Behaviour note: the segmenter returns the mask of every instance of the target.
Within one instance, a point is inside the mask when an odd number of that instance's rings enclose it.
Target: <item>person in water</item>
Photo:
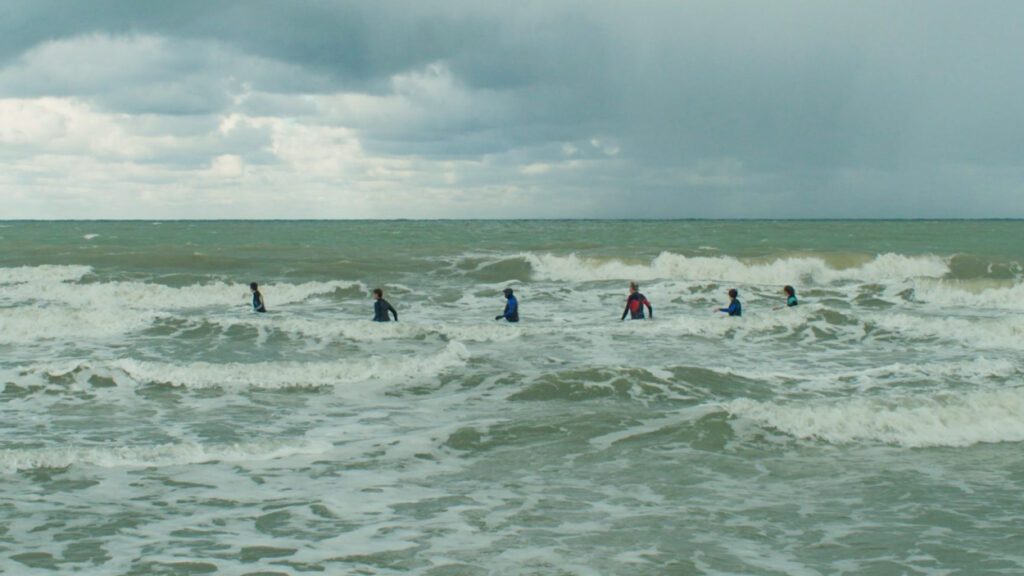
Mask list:
[[[383,297],[382,289],[377,288],[373,290],[374,306],[374,316],[373,321],[378,322],[386,322],[390,321],[389,312],[394,315],[394,320],[398,322],[398,316],[397,312],[391,304],[386,300]]]
[[[266,312],[264,301],[263,297],[258,288],[258,284],[255,282],[251,282],[250,287],[252,294],[252,305],[255,312],[264,313]]]
[[[782,289],[787,296],[787,300],[786,307],[793,307],[798,305],[798,301],[795,293],[795,289],[791,285],[787,285]]]
[[[653,319],[653,310],[651,305],[644,295],[638,291],[638,284],[635,282],[631,282],[629,288],[630,293],[627,299],[625,308],[620,319],[620,321],[625,319],[628,313],[632,319],[645,319],[643,307],[646,306],[651,319]]]
[[[509,322],[519,322],[518,309],[518,302],[511,288],[505,288],[503,292],[504,295],[507,300],[503,314],[496,316],[494,320],[501,320],[503,318]]]
[[[728,295],[730,298],[730,305],[726,308],[719,308],[718,311],[727,313],[730,316],[742,316],[742,307],[740,302],[738,299],[738,292],[735,288],[728,291]]]

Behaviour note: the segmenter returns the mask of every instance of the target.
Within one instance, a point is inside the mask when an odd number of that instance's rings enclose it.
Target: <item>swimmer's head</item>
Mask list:
[[[373,296],[378,299],[382,298],[383,294],[381,288],[375,288],[372,292]]]
[[[510,288],[505,288],[503,291],[504,296],[507,298],[513,295],[513,290]]]
[[[257,291],[258,289],[258,284],[255,282],[251,282],[250,285],[250,289],[253,291]]]
[[[783,290],[789,296],[795,296],[795,289],[790,285],[786,285]]]
[[[734,289],[730,289],[728,292],[729,297],[732,298],[737,298],[738,296],[738,290]]]

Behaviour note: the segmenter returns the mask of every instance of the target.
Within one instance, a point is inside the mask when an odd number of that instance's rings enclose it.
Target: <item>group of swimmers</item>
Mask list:
[[[631,319],[645,319],[644,306],[647,310],[649,315],[653,320],[653,308],[645,296],[640,292],[637,282],[631,282],[629,289],[630,293],[628,297],[620,320],[625,320],[626,316],[630,315]],[[733,288],[728,291],[730,302],[728,307],[714,309],[719,312],[725,313],[729,316],[742,316],[742,305],[738,297],[738,289]],[[786,285],[782,290],[787,296],[786,307],[792,307],[798,305],[795,289],[790,285]]]
[[[644,307],[646,307],[649,317],[653,320],[653,309],[651,304],[643,294],[639,292],[639,285],[635,282],[630,282],[628,298],[620,320],[624,320],[628,314],[631,319],[645,319]],[[398,314],[394,307],[384,298],[382,289],[376,287],[373,291],[374,305],[374,314],[373,321],[380,322],[388,322],[394,315],[394,321],[398,321]],[[506,301],[503,313],[494,317],[496,321],[504,320],[515,323],[519,321],[518,308],[518,302],[511,288],[506,288],[502,291]],[[727,292],[730,299],[729,307],[721,308],[716,308],[716,311],[725,313],[729,316],[742,316],[742,307],[737,289],[733,288]],[[267,311],[263,297],[256,282],[252,282],[250,286],[252,297],[252,306],[255,312],[263,313]],[[792,307],[798,305],[795,289],[789,285],[785,285],[782,291],[787,295],[786,307]]]

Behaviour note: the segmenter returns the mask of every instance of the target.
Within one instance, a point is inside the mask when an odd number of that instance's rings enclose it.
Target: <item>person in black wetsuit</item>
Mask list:
[[[252,294],[252,306],[254,311],[260,313],[265,313],[266,311],[264,301],[262,295],[259,290],[257,282],[251,282],[250,287]]]
[[[729,306],[726,308],[719,308],[718,311],[727,313],[730,316],[742,316],[742,307],[740,302],[738,299],[738,291],[735,289],[729,289],[728,294],[731,300]]]
[[[378,322],[386,322],[390,321],[389,312],[394,315],[394,320],[398,322],[398,316],[397,312],[391,304],[383,298],[382,289],[378,288],[373,290],[374,304],[374,316],[373,321]]]
[[[632,319],[645,319],[643,307],[646,306],[651,319],[653,319],[653,310],[651,305],[644,295],[638,291],[638,284],[631,281],[629,289],[630,293],[627,299],[625,308],[620,319],[624,320],[628,313]]]
[[[511,288],[507,288],[502,292],[507,300],[503,313],[495,317],[495,320],[505,319],[509,322],[519,322],[518,309],[518,303]]]

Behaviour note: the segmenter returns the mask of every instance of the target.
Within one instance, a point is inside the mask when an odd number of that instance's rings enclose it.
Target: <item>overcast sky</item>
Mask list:
[[[737,217],[1024,217],[1024,2],[758,1],[337,1],[0,1],[0,218],[192,218]]]

